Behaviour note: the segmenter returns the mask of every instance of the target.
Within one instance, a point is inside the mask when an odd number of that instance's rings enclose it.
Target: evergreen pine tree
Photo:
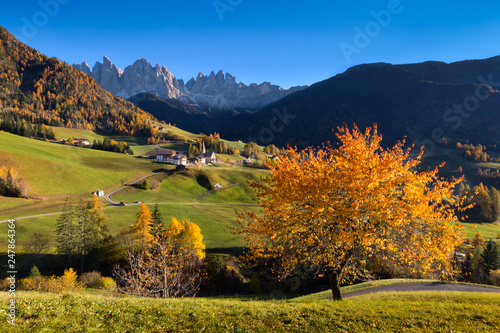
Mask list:
[[[37,266],[33,266],[30,271],[29,277],[34,278],[41,276],[41,274]]]
[[[500,268],[500,255],[499,251],[498,246],[494,241],[490,240],[487,243],[481,254],[480,260],[480,264],[487,275],[488,275],[490,271],[495,270]]]
[[[152,213],[153,221],[153,228],[155,228],[158,226],[162,226],[164,223],[162,215],[158,205],[156,202],[155,207]]]

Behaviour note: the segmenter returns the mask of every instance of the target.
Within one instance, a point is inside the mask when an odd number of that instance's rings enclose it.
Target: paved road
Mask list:
[[[119,191],[127,187],[137,183],[149,177],[156,175],[158,173],[154,173],[150,174],[140,178],[133,182],[125,185],[107,194],[105,194],[103,198],[110,203],[115,205],[119,205],[119,203],[110,198],[110,196]]]
[[[147,205],[156,205],[154,204],[163,205],[176,205],[199,206],[205,205],[209,206],[211,205],[216,206],[221,206],[225,205],[234,206],[259,206],[258,204],[242,203],[198,203],[199,202],[182,203],[170,202],[166,203],[156,202],[154,203],[144,203]],[[17,220],[40,217],[61,214],[64,212],[54,212],[52,213],[47,213],[21,217],[14,217],[13,219]],[[103,208],[106,209],[119,208],[120,206],[117,205],[113,206],[109,206]],[[137,206],[141,203],[133,203],[132,204],[128,204],[125,206]],[[6,223],[10,220],[4,220],[0,222],[1,223]]]
[[[470,292],[495,292],[500,293],[500,288],[493,288],[478,286],[459,284],[448,283],[444,283],[434,282],[436,283],[420,284],[412,284],[392,286],[379,287],[345,294],[343,294],[343,298],[347,298],[362,295],[374,293],[385,292],[394,292],[417,291],[447,291]]]

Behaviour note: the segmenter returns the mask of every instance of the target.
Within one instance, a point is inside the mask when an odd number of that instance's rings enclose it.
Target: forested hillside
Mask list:
[[[113,95],[102,88],[90,77],[55,58],[50,58],[20,42],[4,28],[0,26],[0,109],[1,129],[21,135],[28,123],[78,128],[100,132],[124,135],[132,135],[151,136],[153,131],[150,121],[155,118],[149,114],[136,107],[131,103]]]

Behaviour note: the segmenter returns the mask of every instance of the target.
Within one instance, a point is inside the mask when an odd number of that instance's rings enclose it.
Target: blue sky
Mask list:
[[[186,81],[199,72],[207,73],[222,69],[246,83],[269,81],[287,88],[294,85],[311,84],[328,78],[356,64],[378,62],[405,63],[433,60],[450,62],[468,59],[479,59],[500,55],[500,3],[496,1],[429,1],[425,0],[343,1],[272,1],[254,0],[116,1],[41,0],[37,1],[4,1],[0,13],[0,23],[22,41],[44,53],[72,64],[87,61],[91,67],[106,54],[121,69],[143,56],[153,64],[159,63],[170,69],[175,76]]]

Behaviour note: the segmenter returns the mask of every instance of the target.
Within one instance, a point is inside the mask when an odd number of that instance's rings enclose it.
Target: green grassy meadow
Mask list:
[[[90,195],[93,191],[109,188],[118,183],[132,180],[137,175],[150,173],[158,167],[150,161],[123,154],[95,150],[84,148],[63,145],[40,141],[0,132],[0,164],[18,168],[20,176],[27,179],[29,187],[29,196],[38,197],[45,197],[53,195],[63,195],[86,194]]]
[[[445,292],[382,293],[358,296],[342,301],[316,300],[303,301],[289,300],[258,300],[231,298],[156,299],[110,296],[90,293],[68,294],[54,294],[31,292],[17,292],[16,299],[18,303],[16,326],[8,324],[6,314],[1,314],[0,329],[4,332],[207,332],[480,332],[495,332],[500,326],[500,294]],[[0,301],[2,308],[6,308],[8,300],[7,293],[2,291]]]
[[[473,239],[476,233],[478,232],[487,240],[491,239],[495,239],[500,233],[500,222],[496,222],[492,223],[464,223],[466,236],[469,239]]]
[[[240,236],[231,235],[229,228],[235,225],[237,216],[235,210],[239,211],[256,209],[254,200],[255,196],[248,184],[247,180],[259,180],[267,171],[222,163],[200,169],[190,166],[186,172],[173,172],[174,166],[134,156],[63,145],[26,138],[0,132],[0,165],[14,166],[19,169],[20,176],[27,179],[29,187],[29,199],[0,198],[0,221],[17,218],[16,238],[18,249],[22,250],[34,233],[52,235],[50,254],[55,252],[55,234],[58,215],[31,217],[35,215],[62,212],[66,196],[74,204],[91,199],[93,190],[103,189],[107,193],[154,171],[159,169],[168,170],[147,178],[151,182],[156,181],[160,185],[157,189],[145,191],[137,186],[126,187],[113,195],[113,200],[126,202],[126,207],[115,207],[102,200],[111,234],[117,234],[131,225],[136,218],[139,201],[151,204],[159,203],[161,211],[167,223],[171,217],[191,220],[201,227],[207,249],[217,252],[225,249],[240,248],[244,245]],[[95,133],[74,129],[56,128],[58,135],[65,138],[78,137],[93,139],[103,139]],[[152,145],[138,145],[133,148],[145,153],[154,149]],[[218,182],[223,186],[236,185],[219,191],[214,191],[214,187]],[[0,238],[0,248],[6,248],[7,239]],[[6,232],[8,224],[0,223],[0,232]],[[179,144],[174,143],[161,146],[179,149]]]
[[[235,210],[241,211],[246,210],[252,210],[256,208],[252,206],[238,206],[226,204],[166,204],[158,206],[167,225],[172,217],[179,219],[188,219],[200,226],[204,238],[203,240],[208,249],[219,249],[239,247],[243,247],[243,243],[240,237],[230,233],[230,228],[235,226],[236,220]],[[52,215],[48,216],[36,217],[26,219],[20,219],[16,221],[16,247],[22,251],[24,247],[29,241],[33,233],[40,233],[54,236],[50,244],[51,248],[50,252],[55,254],[55,249],[56,243],[55,239],[56,227],[56,222],[59,215]],[[109,232],[114,235],[124,230],[129,228],[136,218],[136,215],[139,210],[139,205],[130,205],[132,206],[118,207],[109,206],[105,211],[109,228]],[[0,225],[0,233],[7,234],[8,227],[5,222]],[[0,248],[7,248],[7,238],[3,236],[0,240]],[[154,207],[150,206],[151,211]]]

